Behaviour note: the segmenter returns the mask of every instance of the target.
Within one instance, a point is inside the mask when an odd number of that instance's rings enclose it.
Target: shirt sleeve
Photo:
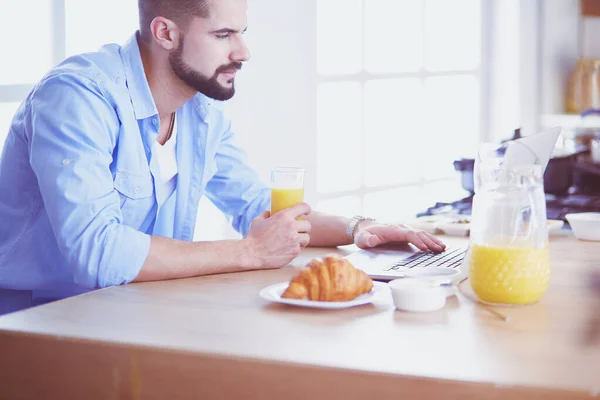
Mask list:
[[[72,272],[76,284],[88,288],[99,288],[127,283],[135,279],[147,257],[150,247],[150,236],[123,224],[119,195],[115,190],[111,170],[112,154],[120,124],[116,111],[94,82],[82,76],[64,74],[47,78],[38,88],[30,101],[28,132],[30,164],[37,179],[40,192],[58,245]]]
[[[228,120],[226,130],[217,149],[215,160],[218,171],[207,184],[206,195],[222,212],[229,216],[232,227],[244,236],[248,233],[251,221],[265,211],[270,209],[270,189],[259,179],[258,175],[249,165],[245,152],[235,144],[235,135],[231,129],[231,125]]]

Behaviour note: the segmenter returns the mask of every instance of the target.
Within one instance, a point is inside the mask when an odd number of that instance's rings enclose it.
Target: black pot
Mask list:
[[[550,158],[544,174],[544,189],[546,193],[558,195],[562,195],[567,194],[569,189],[573,185],[573,180],[575,160],[575,154],[566,156]],[[461,184],[463,188],[474,195],[474,159],[462,159],[454,161],[454,168],[461,173]]]
[[[600,165],[592,164],[593,163],[579,161],[575,165],[574,184],[578,192],[593,195],[600,195]]]
[[[461,186],[466,190],[472,194],[474,194],[474,159],[466,159],[462,158],[464,159],[457,160],[453,163],[455,170],[461,172]]]
[[[558,195],[562,195],[567,194],[569,189],[573,183],[575,160],[575,155],[566,155],[568,156],[552,157],[549,161],[544,174],[544,189],[546,193]]]

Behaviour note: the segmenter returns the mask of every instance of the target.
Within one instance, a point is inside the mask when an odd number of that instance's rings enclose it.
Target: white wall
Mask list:
[[[247,150],[251,163],[265,179],[269,178],[270,167],[279,166],[297,166],[306,168],[309,175],[307,189],[309,197],[314,193],[316,134],[316,11],[315,1],[299,0],[250,0],[247,40],[253,58],[244,67],[237,80],[236,96],[225,107],[232,120],[234,128],[239,137],[239,143]]]

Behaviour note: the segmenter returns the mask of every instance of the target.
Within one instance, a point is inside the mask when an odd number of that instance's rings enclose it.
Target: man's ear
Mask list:
[[[156,17],[151,24],[151,30],[154,41],[165,50],[170,51],[179,46],[180,34],[178,27],[172,20],[162,17]]]

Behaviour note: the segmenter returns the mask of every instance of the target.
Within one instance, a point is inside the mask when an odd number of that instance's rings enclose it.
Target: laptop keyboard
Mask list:
[[[440,253],[436,253],[432,251],[422,251],[414,254],[407,258],[400,260],[389,267],[388,271],[408,268],[421,267],[435,267],[456,268],[460,266],[467,250],[466,248],[450,248]]]

